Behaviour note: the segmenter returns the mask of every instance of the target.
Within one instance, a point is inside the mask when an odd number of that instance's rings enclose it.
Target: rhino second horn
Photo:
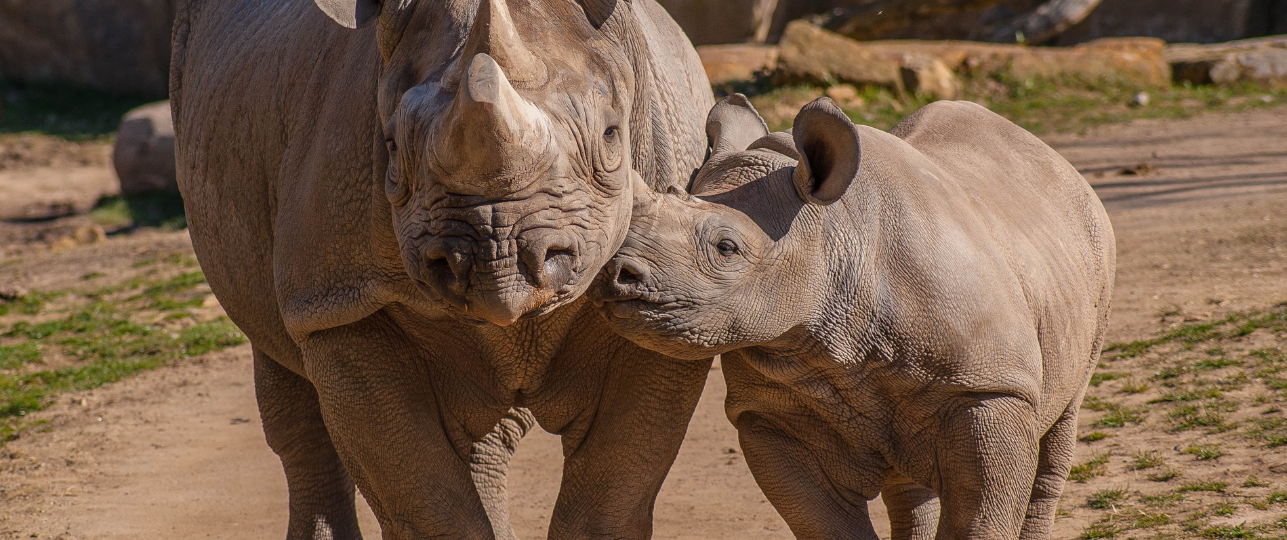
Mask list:
[[[524,87],[537,87],[545,82],[548,74],[544,63],[534,56],[523,42],[516,29],[505,0],[484,0],[480,5],[459,57],[454,65],[448,68],[440,86],[455,91],[469,66],[478,54],[487,54],[503,67],[512,83]]]

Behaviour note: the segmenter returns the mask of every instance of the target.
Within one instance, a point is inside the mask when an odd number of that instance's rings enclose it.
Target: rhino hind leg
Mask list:
[[[287,536],[287,540],[340,540],[361,539],[355,508],[355,492],[353,480],[341,462],[323,421],[316,391],[310,382],[281,365],[257,349],[254,353],[254,374],[257,400],[268,444],[281,460],[288,483],[290,515]]]
[[[940,511],[939,500],[933,491],[905,478],[891,476],[882,490],[882,498],[888,510],[891,528],[891,540],[932,540],[936,534]]]
[[[1023,540],[1044,540],[1050,537],[1057,505],[1072,465],[1076,440],[1077,414],[1080,404],[1076,402],[1069,406],[1048,432],[1041,438],[1037,473],[1020,537]]]
[[[531,412],[525,408],[512,408],[497,424],[490,433],[471,447],[470,464],[472,477],[490,521],[496,540],[517,540],[511,526],[507,490],[507,476],[509,463],[521,440],[537,423]]]

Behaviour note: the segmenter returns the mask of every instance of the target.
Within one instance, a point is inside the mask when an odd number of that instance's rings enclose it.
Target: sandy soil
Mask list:
[[[271,538],[285,535],[285,483],[276,459],[264,444],[254,400],[247,345],[161,368],[95,391],[67,395],[35,418],[49,421],[0,449],[0,538]],[[1137,340],[1185,321],[1205,320],[1239,310],[1268,308],[1287,299],[1287,110],[1280,108],[1235,115],[1210,115],[1182,121],[1142,121],[1048,140],[1088,177],[1108,206],[1118,236],[1119,269],[1110,342]],[[757,489],[737,449],[735,433],[722,414],[723,380],[714,372],[697,411],[684,446],[656,504],[656,538],[791,538],[788,529]],[[56,251],[28,246],[8,253],[22,253],[21,262],[0,265],[0,284],[42,289],[72,282],[89,267],[105,272],[125,271],[141,252],[190,252],[185,233],[144,233],[109,238],[105,243]],[[514,461],[510,478],[515,529],[523,538],[542,538],[558,486],[560,458],[556,437],[536,432],[526,439]],[[1060,508],[1068,508],[1056,523],[1056,538],[1074,538],[1097,516],[1081,510],[1091,486],[1076,483]],[[363,527],[369,537],[378,537],[378,525],[363,506]],[[1100,449],[1080,443],[1077,458],[1080,462]],[[1229,452],[1273,453],[1250,447]],[[877,519],[883,537],[888,527]]]

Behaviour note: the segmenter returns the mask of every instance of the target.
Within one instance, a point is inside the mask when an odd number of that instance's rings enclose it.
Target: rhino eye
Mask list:
[[[620,168],[622,161],[621,128],[615,125],[606,129],[603,134],[603,144],[598,153],[599,168],[604,172],[615,172]]]
[[[727,239],[723,239],[718,242],[716,246],[721,255],[728,257],[740,253],[740,248],[734,241]]]

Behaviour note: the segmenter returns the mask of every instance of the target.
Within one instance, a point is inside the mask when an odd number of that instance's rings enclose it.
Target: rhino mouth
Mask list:
[[[412,252],[408,266],[412,277],[425,294],[442,299],[452,308],[467,317],[507,326],[519,320],[535,318],[548,313],[574,300],[578,295],[584,271],[580,264],[579,249],[574,237],[544,228],[537,231],[526,231],[514,240],[500,242],[457,236],[438,237],[426,236]]]

